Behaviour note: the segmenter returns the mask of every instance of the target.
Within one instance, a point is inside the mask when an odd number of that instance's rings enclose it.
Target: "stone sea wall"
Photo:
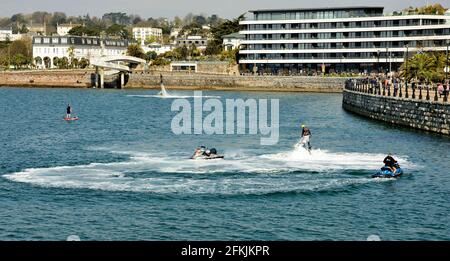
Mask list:
[[[37,87],[62,87],[85,88],[92,86],[93,81],[92,76],[93,71],[87,70],[53,70],[49,71],[27,71],[5,72],[0,72],[0,86],[14,86]]]
[[[126,75],[124,88],[144,88],[155,89],[160,88],[160,73],[162,73],[165,86],[170,89],[192,89],[231,90],[265,91],[314,92],[342,92],[342,86],[344,86],[345,78],[296,76],[249,76],[213,74],[203,74],[199,73],[193,74],[170,72],[160,72],[150,71],[148,72],[135,72]],[[46,71],[32,71],[0,72],[0,86],[48,87],[60,87],[87,88],[95,86],[95,75],[93,70],[50,70]],[[118,75],[107,75],[105,78],[105,87],[110,88],[115,88],[119,85]]]
[[[405,126],[417,129],[440,133],[450,135],[450,104],[442,102],[438,102],[422,100],[414,100],[402,98],[376,95],[354,91],[343,90],[343,108],[348,111],[370,118],[387,122],[392,124]]]
[[[169,88],[180,89],[205,89],[228,90],[244,90],[267,91],[281,91],[326,92],[342,92],[342,86],[344,86],[345,78],[313,77],[307,77],[297,76],[293,77],[283,76],[239,76],[217,75],[211,75],[193,74],[189,75],[183,74],[163,74],[164,85]],[[159,74],[144,74],[136,73],[130,75],[125,88],[160,88],[160,78]]]

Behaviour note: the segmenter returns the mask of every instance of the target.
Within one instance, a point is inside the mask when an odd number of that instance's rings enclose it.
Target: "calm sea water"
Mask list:
[[[173,100],[150,97],[155,91],[0,88],[0,240],[64,240],[70,235],[77,235],[83,240],[364,240],[370,235],[378,235],[383,240],[450,240],[450,207],[449,138],[410,130],[364,119],[341,110],[341,94],[327,94],[240,92],[204,92],[204,95],[220,96],[222,100],[228,98],[276,98],[280,100],[280,142],[274,146],[260,146],[260,136],[246,135],[173,135],[169,126],[175,113],[170,110]],[[381,165],[382,158],[391,151],[399,160],[407,175],[398,180],[379,180],[369,178]],[[223,160],[211,161],[187,160],[197,145],[215,147],[227,157]],[[299,126],[302,121],[312,128],[313,155],[293,149],[299,138]],[[80,120],[69,124],[62,119],[69,101]],[[187,91],[177,91],[179,95],[193,95]]]

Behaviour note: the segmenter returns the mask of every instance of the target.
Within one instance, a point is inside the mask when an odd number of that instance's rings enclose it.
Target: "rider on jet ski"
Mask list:
[[[398,166],[398,162],[394,159],[390,153],[385,158],[383,161],[383,162],[387,168],[388,167],[394,174],[396,171]]]
[[[202,158],[223,158],[222,156],[218,156],[217,154],[217,150],[214,148],[208,149],[204,146],[200,146],[199,148],[198,146],[194,152],[194,154],[191,158],[191,159]]]
[[[312,148],[310,142],[311,132],[309,128],[302,124],[301,126],[302,130],[301,136],[301,140],[300,142],[301,144],[306,150],[311,151]]]

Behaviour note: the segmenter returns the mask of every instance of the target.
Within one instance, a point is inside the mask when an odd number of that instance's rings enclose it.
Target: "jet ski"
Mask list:
[[[380,171],[373,175],[372,174],[372,178],[398,178],[403,175],[403,171],[399,165],[397,164],[395,165],[394,165],[396,169],[395,173],[387,166],[382,167]]]
[[[201,146],[197,148],[196,149],[191,159],[201,159],[205,160],[216,159],[222,159],[225,157],[217,154],[217,150],[214,148],[208,149],[204,146]]]

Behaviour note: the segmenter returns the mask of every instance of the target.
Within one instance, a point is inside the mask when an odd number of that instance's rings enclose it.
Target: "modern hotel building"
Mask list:
[[[414,14],[392,15],[385,15],[382,7],[349,7],[341,8],[263,10],[248,11],[254,16],[240,23],[244,30],[239,33],[246,35],[240,52],[241,56],[240,64],[249,71],[278,73],[283,72],[295,73],[302,72],[332,72],[353,71],[370,73],[374,71],[385,72],[397,70],[407,55],[420,51],[445,51],[447,43],[450,38],[450,12],[443,15],[422,15]]]

